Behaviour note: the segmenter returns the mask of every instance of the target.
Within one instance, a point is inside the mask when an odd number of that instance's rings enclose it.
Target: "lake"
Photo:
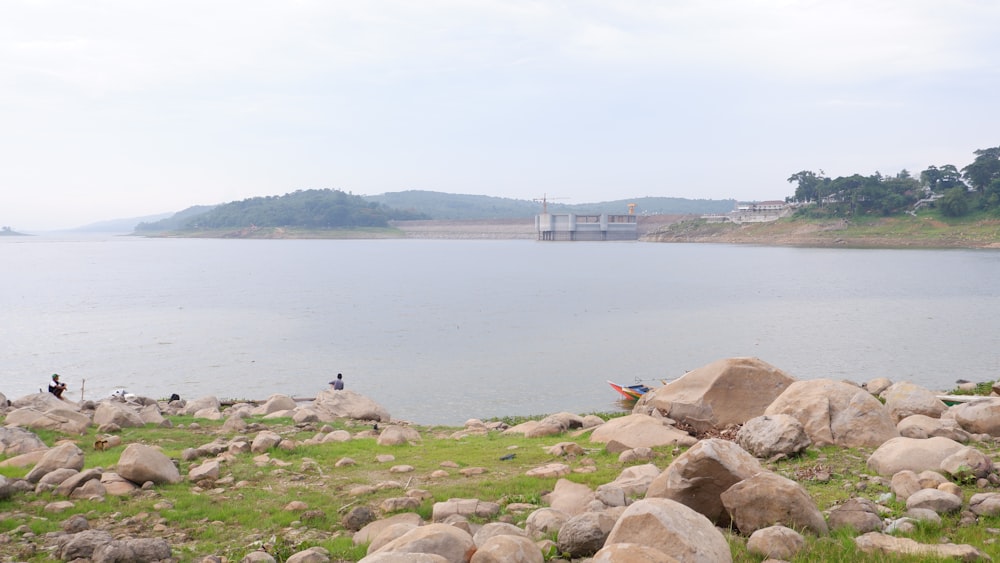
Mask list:
[[[40,236],[0,238],[3,361],[0,365],[0,391],[12,399],[39,390],[56,371],[69,386],[68,398],[101,398],[118,386],[140,395],[263,399],[275,393],[311,398],[341,372],[348,387],[382,404],[394,417],[424,424],[460,424],[469,418],[620,409],[607,381],[659,383],[721,358],[754,355],[799,379],[832,378],[861,382],[881,376],[947,391],[959,380],[995,380],[1000,370],[1000,252],[993,250],[876,250],[649,243],[545,243],[522,240],[242,240]]]

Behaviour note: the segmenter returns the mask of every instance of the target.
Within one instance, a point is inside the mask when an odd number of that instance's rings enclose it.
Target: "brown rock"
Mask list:
[[[676,459],[658,476],[650,483],[645,498],[667,498],[685,505],[701,513],[714,523],[721,526],[729,526],[730,515],[724,508],[720,495],[733,485],[762,471],[758,460],[734,443],[722,439],[714,438],[700,441]]]
[[[653,406],[668,417],[691,426],[700,432],[719,430],[735,424],[741,424],[752,418],[762,415],[770,404],[796,380],[776,367],[756,358],[744,358],[723,359],[686,373],[680,378],[652,391],[641,398],[636,407],[637,411],[647,405]]]

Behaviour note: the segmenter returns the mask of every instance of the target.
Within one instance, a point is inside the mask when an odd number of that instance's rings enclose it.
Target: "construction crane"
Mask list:
[[[547,202],[551,200],[568,199],[570,198],[556,197],[549,197],[545,194],[543,194],[542,198],[537,198],[533,199],[534,202],[538,202],[542,203],[542,214],[547,214]]]

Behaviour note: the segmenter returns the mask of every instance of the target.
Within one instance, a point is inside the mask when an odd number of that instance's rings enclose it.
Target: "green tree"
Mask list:
[[[830,179],[823,177],[822,169],[818,175],[811,171],[804,170],[791,175],[787,180],[790,183],[797,183],[797,187],[795,191],[794,200],[802,203],[814,201],[821,203],[824,196],[828,193],[824,188]]]
[[[961,172],[954,165],[948,164],[940,167],[932,166],[921,172],[920,177],[922,184],[935,193],[944,193],[954,187],[961,186],[965,186]]]
[[[970,205],[968,191],[964,186],[957,186],[948,190],[936,203],[943,215],[950,217],[959,217],[968,213]]]
[[[989,187],[993,181],[1000,178],[1000,147],[985,149],[980,149],[973,152],[977,155],[973,162],[962,169],[963,176],[968,182],[971,187],[977,190],[984,190]]]

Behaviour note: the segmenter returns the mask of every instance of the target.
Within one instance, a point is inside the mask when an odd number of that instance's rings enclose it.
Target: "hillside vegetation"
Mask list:
[[[974,217],[948,218],[937,212],[923,212],[913,216],[834,218],[824,219],[796,216],[768,223],[735,224],[731,223],[710,223],[703,219],[691,219],[666,225],[644,237],[649,242],[698,242],[775,245],[904,248],[1000,248],[1000,218],[981,214]]]

